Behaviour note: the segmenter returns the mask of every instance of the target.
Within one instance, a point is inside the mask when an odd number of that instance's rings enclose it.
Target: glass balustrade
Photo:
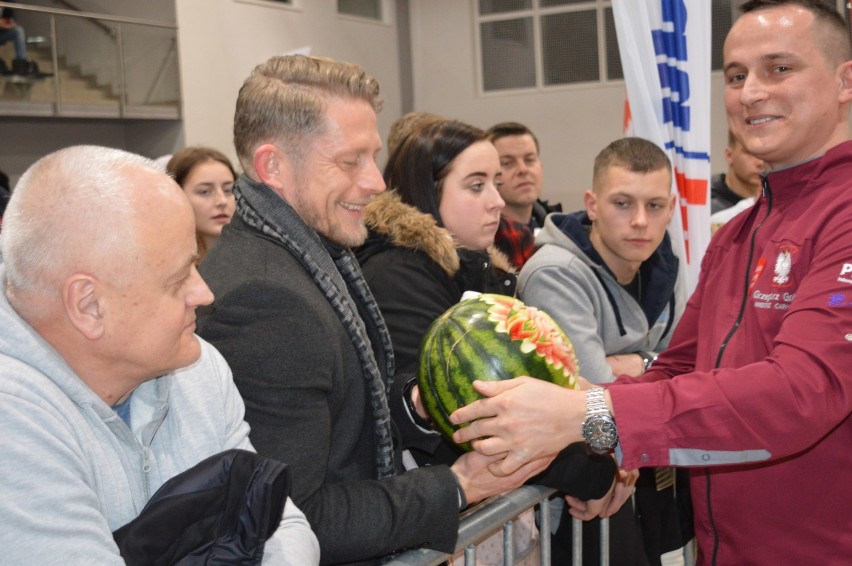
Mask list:
[[[179,79],[176,27],[172,24],[47,8],[25,8],[14,5],[15,21],[25,30],[29,58],[37,64],[39,72],[34,74],[0,74],[0,116],[36,116],[173,119],[180,119],[181,98]],[[0,46],[0,57],[11,71],[15,51],[11,41]]]

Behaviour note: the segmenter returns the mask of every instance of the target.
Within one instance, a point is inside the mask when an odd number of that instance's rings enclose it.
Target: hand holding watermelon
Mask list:
[[[453,440],[453,434],[459,427],[450,422],[450,416],[455,410],[483,397],[474,389],[473,381],[504,381],[520,376],[530,376],[550,383],[551,388],[577,387],[578,366],[571,342],[554,321],[545,313],[511,297],[493,294],[483,294],[462,301],[447,311],[430,326],[421,344],[418,383],[420,396],[436,427],[448,438]],[[467,441],[457,443],[467,451],[472,449]]]
[[[530,460],[555,454],[572,443],[582,441],[581,424],[586,414],[586,395],[584,391],[567,389],[544,381],[527,377],[497,382],[478,381],[473,384],[477,392],[485,397],[455,411],[450,419],[461,427],[454,435],[454,440],[459,443],[468,442],[477,439],[475,449],[485,455],[505,454],[506,458],[489,466],[489,470],[496,475],[509,475]]]
[[[480,453],[473,451],[462,455],[452,464],[451,469],[464,492],[468,505],[473,504],[491,496],[506,492],[521,486],[528,479],[538,474],[546,469],[552,461],[552,457],[542,458],[525,463],[512,473],[495,476],[489,469],[503,459],[503,455],[493,456],[486,456]]]

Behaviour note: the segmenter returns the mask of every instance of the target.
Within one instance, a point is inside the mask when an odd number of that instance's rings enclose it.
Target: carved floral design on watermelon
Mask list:
[[[563,333],[547,314],[533,307],[529,307],[509,296],[491,295],[479,297],[490,305],[488,320],[496,324],[495,331],[503,333],[507,333],[512,340],[521,340],[520,350],[524,353],[529,353],[534,351],[556,369],[561,369],[566,377],[574,376],[577,372],[576,359],[572,344],[566,338]]]

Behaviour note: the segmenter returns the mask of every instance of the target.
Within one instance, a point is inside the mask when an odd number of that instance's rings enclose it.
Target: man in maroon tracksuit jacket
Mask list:
[[[729,33],[724,48],[725,98],[729,127],[749,152],[768,163],[763,192],[754,207],[733,219],[716,234],[702,262],[701,278],[667,350],[641,379],[621,378],[604,393],[604,417],[585,408],[592,394],[558,389],[526,378],[479,387],[490,397],[455,413],[457,423],[485,416],[457,433],[459,441],[486,436],[475,447],[485,454],[509,452],[498,468],[504,474],[525,461],[584,437],[592,447],[612,447],[616,442],[606,424],[581,436],[581,422],[613,418],[617,425],[617,454],[623,467],[690,466],[699,564],[728,565],[755,564],[850,564],[852,551],[852,387],[852,145],[848,120],[852,93],[852,49],[848,27],[837,13],[816,0],[749,0]],[[602,507],[590,504],[574,508],[575,516],[588,518]]]

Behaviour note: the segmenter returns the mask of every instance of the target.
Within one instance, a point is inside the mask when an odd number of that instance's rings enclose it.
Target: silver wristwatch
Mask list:
[[[586,442],[592,450],[598,453],[606,453],[613,449],[618,443],[618,436],[615,421],[606,404],[604,396],[605,389],[598,387],[594,387],[586,392],[587,411],[585,419],[582,425],[582,435]]]

